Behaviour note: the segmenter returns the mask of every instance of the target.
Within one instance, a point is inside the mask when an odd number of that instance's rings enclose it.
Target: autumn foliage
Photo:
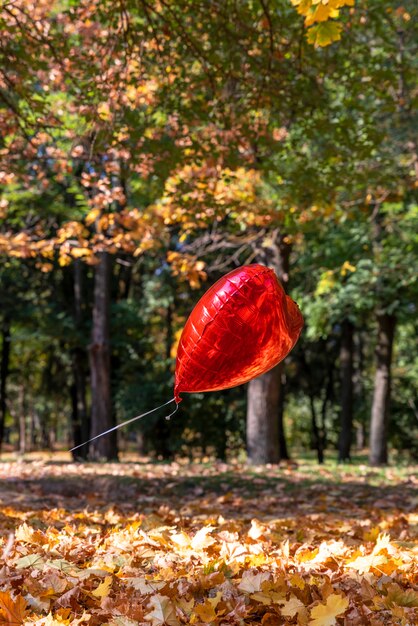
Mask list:
[[[272,626],[290,624],[305,626],[415,624],[418,608],[418,592],[416,588],[416,499],[413,479],[388,470],[385,475],[363,470],[336,474],[325,468],[313,482],[310,466],[252,470],[241,466],[186,464],[157,465],[125,463],[100,467],[50,464],[42,460],[27,465],[2,464],[2,532],[3,566],[0,572],[0,613],[3,624],[71,625],[76,624],[127,626],[177,626],[181,624],[256,625]]]
[[[254,1],[4,0],[0,14],[0,416],[0,625],[251,626],[410,626],[418,622],[416,480],[412,464],[416,455],[418,361],[416,356],[418,239],[416,121],[416,4],[411,0],[260,0]],[[178,340],[191,309],[205,289],[228,271],[251,262],[271,266],[302,310],[306,325],[298,345],[281,368],[269,371],[266,385],[186,396],[175,421],[156,414],[121,431],[119,440],[108,437],[77,449],[71,463],[67,452],[53,455],[170,399]],[[371,466],[410,462],[410,469],[326,464],[337,449],[342,463],[369,449]],[[141,455],[121,463],[91,464],[141,448]],[[315,451],[319,464],[288,461]]]

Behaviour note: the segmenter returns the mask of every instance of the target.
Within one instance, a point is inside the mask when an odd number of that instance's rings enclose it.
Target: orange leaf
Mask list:
[[[14,600],[8,592],[0,592],[0,626],[15,626],[24,623],[26,612],[26,603],[23,597],[19,594]]]

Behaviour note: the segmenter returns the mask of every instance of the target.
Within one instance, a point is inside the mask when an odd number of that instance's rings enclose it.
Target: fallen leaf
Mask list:
[[[26,607],[26,603],[23,597],[19,595],[14,598],[11,597],[10,593],[6,592],[0,591],[0,623],[2,626],[23,624],[27,612]]]
[[[404,590],[396,583],[391,583],[386,589],[387,595],[384,597],[376,597],[375,603],[378,608],[384,607],[389,609],[394,606],[409,607],[418,607],[418,592],[411,588]]]
[[[15,536],[15,540],[23,542],[37,545],[41,545],[46,542],[44,535],[40,531],[36,531],[25,523],[16,529]]]
[[[195,550],[203,550],[217,542],[214,538],[209,535],[214,528],[207,526],[202,528],[196,533],[191,542],[191,547]]]
[[[26,556],[19,558],[16,562],[16,567],[19,569],[23,569],[31,567],[37,569],[43,569],[45,562],[42,556],[38,554],[30,554]]]
[[[277,614],[269,613],[265,613],[261,621],[261,625],[264,626],[279,626],[283,622]]]
[[[175,608],[171,600],[167,597],[157,594],[150,599],[149,603],[153,609],[152,611],[148,613],[145,617],[146,620],[151,622],[153,626],[159,626],[163,624],[169,626],[178,626],[180,623],[177,618]]]
[[[347,563],[347,567],[357,570],[359,574],[365,574],[369,572],[371,568],[377,568],[382,564],[386,563],[387,559],[384,555],[377,555],[369,554],[371,555],[357,557],[355,560]]]
[[[107,576],[103,582],[99,584],[97,588],[93,591],[91,592],[93,596],[102,599],[108,596],[109,595],[113,580],[112,576]]]
[[[261,591],[261,587],[262,583],[270,578],[270,574],[267,572],[261,572],[253,573],[249,571],[245,571],[243,575],[241,582],[237,588],[248,593],[253,593]]]
[[[348,599],[340,595],[332,594],[327,598],[326,604],[319,604],[311,609],[311,619],[308,626],[333,626],[337,624],[336,617],[342,614],[347,610],[349,602]]]
[[[197,615],[200,620],[205,623],[210,624],[216,620],[217,616],[214,608],[211,603],[207,598],[203,604],[197,604],[194,608],[194,615]],[[195,622],[193,620],[191,623]]]
[[[287,617],[293,617],[301,610],[305,606],[297,597],[293,596],[289,600],[283,603],[283,606],[280,607],[281,614]]]

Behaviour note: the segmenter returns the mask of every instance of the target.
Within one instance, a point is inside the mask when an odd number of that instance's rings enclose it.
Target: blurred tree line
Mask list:
[[[1,283],[0,443],[21,450],[76,444],[171,398],[176,344],[188,314],[208,285],[237,265],[259,261],[274,268],[286,289],[300,305],[307,324],[299,343],[285,362],[243,388],[186,397],[175,420],[152,416],[119,434],[139,450],[162,457],[199,452],[223,458],[246,448],[252,463],[276,462],[289,457],[293,448],[312,448],[322,463],[326,449],[337,448],[340,461],[350,460],[353,446],[370,448],[371,464],[387,463],[389,445],[416,455],[418,412],[417,299],[418,211],[416,197],[416,6],[412,1],[322,2],[269,1],[234,3],[180,1],[172,3],[45,0],[32,4],[19,0],[2,6],[0,64],[0,277]],[[117,435],[104,437],[75,452],[76,458],[113,459],[118,455]]]

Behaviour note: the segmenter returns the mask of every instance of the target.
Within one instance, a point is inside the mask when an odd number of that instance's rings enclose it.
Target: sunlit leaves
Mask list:
[[[188,281],[191,287],[197,289],[201,284],[201,282],[205,280],[207,275],[204,270],[205,266],[204,261],[199,260],[196,256],[185,253],[181,253],[173,251],[167,252],[167,260],[170,265],[173,275],[179,277],[183,280]]]
[[[311,610],[311,619],[308,626],[333,626],[337,624],[336,618],[342,615],[347,610],[349,602],[347,598],[336,594],[332,594],[328,596],[325,604],[319,604]]]
[[[307,33],[308,42],[318,47],[325,47],[336,41],[341,40],[342,24],[331,20],[340,18],[340,9],[347,6],[353,7],[356,0],[290,0],[297,10],[305,19],[305,26],[309,27]]]
[[[339,483],[304,485],[300,480],[308,475],[295,470],[267,468],[262,477],[249,472],[245,466],[228,466],[228,474],[220,475],[216,466],[192,464],[175,464],[119,464],[104,466],[42,465],[7,466],[3,473],[16,482],[23,480],[45,486],[54,483],[61,507],[24,511],[3,507],[6,526],[17,518],[25,521],[17,526],[15,542],[0,574],[4,594],[0,596],[0,623],[10,626],[12,619],[17,623],[45,625],[103,623],[131,626],[139,622],[152,626],[202,624],[237,626],[244,620],[271,626],[280,622],[314,626],[333,626],[343,619],[367,625],[400,617],[414,624],[418,600],[412,583],[414,572],[414,528],[413,497],[406,481],[391,493],[385,491],[385,512],[374,507],[378,488],[363,484],[354,472]],[[76,499],[61,495],[60,480],[73,480],[83,485]],[[197,477],[201,486],[207,478],[225,486],[221,491],[200,489],[198,494],[190,486]],[[112,509],[101,492],[94,492],[97,482],[114,496]],[[285,479],[294,491],[289,498],[280,487]],[[179,498],[178,489],[184,480],[188,486]],[[329,481],[329,470],[322,469],[321,479]],[[162,484],[161,492],[154,491],[157,479]],[[87,498],[94,508],[83,508]],[[134,468],[137,485],[130,480]],[[43,502],[43,493],[39,490],[39,503]]]
[[[109,595],[110,589],[112,586],[113,580],[112,576],[108,576],[106,577],[105,577],[104,581],[99,584],[96,589],[93,590],[92,593],[95,597],[101,599],[105,598]]]

